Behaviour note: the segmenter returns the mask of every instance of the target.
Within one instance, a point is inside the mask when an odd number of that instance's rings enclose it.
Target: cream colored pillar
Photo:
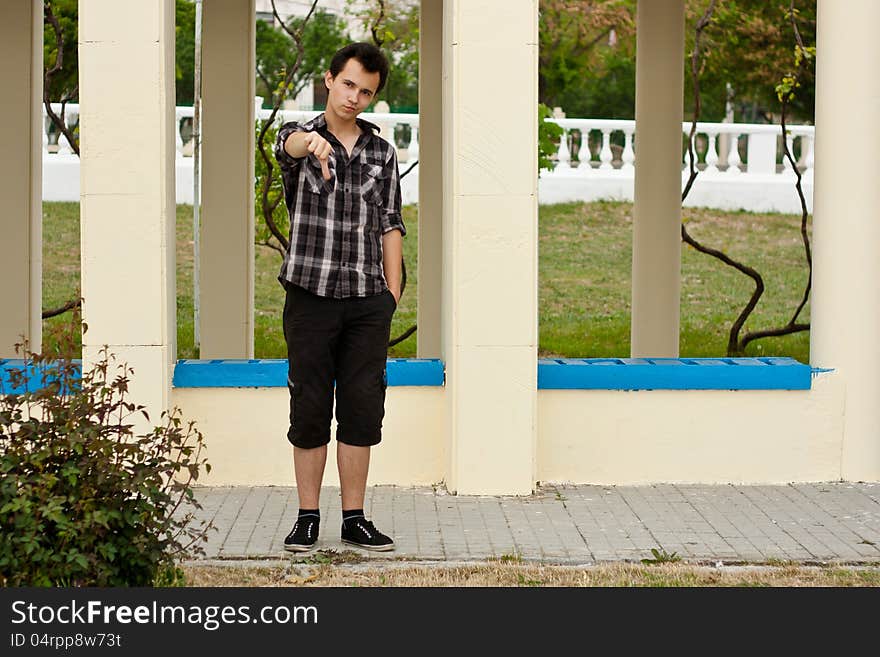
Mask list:
[[[200,260],[200,354],[202,358],[253,358],[254,276],[254,175],[255,11],[254,0],[209,0],[203,3],[202,44],[202,144]]]
[[[880,22],[880,4],[872,0],[819,0],[817,20],[816,124],[814,203],[814,261],[811,309],[811,365],[836,369],[845,380],[846,394],[841,477],[847,480],[880,481],[880,286],[880,187],[877,183],[875,145],[880,143],[880,78],[875,74],[880,64],[880,45],[873,31]],[[854,145],[853,134],[859,135]]]
[[[679,352],[679,333],[681,182],[681,159],[683,104],[684,0],[639,0],[637,9],[636,94],[636,123],[632,274],[631,353],[632,357],[677,357]]]
[[[442,253],[443,164],[442,159],[442,46],[443,0],[422,0],[420,10],[419,94],[419,156],[418,307],[417,356],[424,358],[435,358],[440,356]]]
[[[24,335],[33,351],[41,351],[41,324],[42,244],[41,235],[42,93],[43,45],[42,0],[18,0],[3,7],[3,19],[0,23],[0,82],[5,93],[0,108],[0,124],[4,127],[3,148],[0,155],[0,242],[3,251],[0,265],[0,358],[16,357],[15,346]]]
[[[84,322],[89,326],[83,337],[84,357],[90,363],[103,344],[135,370],[130,388],[132,402],[148,405],[153,424],[158,423],[160,411],[168,407],[175,346],[175,5],[174,0],[123,3],[116,0],[79,0],[79,52],[81,164],[81,248]]]
[[[443,22],[443,321],[442,348],[447,370],[449,488],[462,494],[530,494],[535,482],[537,312],[537,0],[445,0]]]

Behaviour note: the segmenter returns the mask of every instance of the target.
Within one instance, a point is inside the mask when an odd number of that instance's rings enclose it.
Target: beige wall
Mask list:
[[[202,135],[200,245],[200,357],[205,358],[253,358],[254,277],[254,135],[255,33],[254,0],[211,0],[203,3],[202,54]]]
[[[18,0],[5,3],[0,28],[0,80],[5,95],[0,106],[0,126],[4,127],[3,146],[0,156],[0,240],[2,251],[0,266],[0,358],[17,356],[14,345],[26,336],[33,351],[41,351],[42,273],[41,202],[42,134],[41,121],[43,50],[42,3],[35,0]]]
[[[840,457],[845,389],[840,375],[823,374],[814,379],[812,391],[584,391],[544,390],[539,393],[539,427],[538,478],[545,481],[625,485],[659,482],[719,483],[777,483],[837,480],[841,475]]]
[[[813,234],[814,240],[814,262],[811,307],[811,364],[840,371],[846,386],[846,416],[843,447],[843,478],[851,480],[880,481],[880,275],[880,187],[877,183],[876,146],[880,141],[880,43],[874,33],[880,21],[880,4],[872,0],[837,1],[819,0],[817,19],[816,119]],[[852,136],[855,125],[860,133],[855,148]],[[848,166],[838,166],[844,156]]]
[[[443,7],[443,206],[442,353],[446,368],[450,488],[461,493],[530,493],[534,484],[537,330],[537,1],[447,0]],[[505,467],[498,467],[498,459],[504,459]]]
[[[659,482],[706,483],[775,483],[840,480],[845,386],[839,373],[818,374],[810,391],[612,391],[540,390],[536,481],[620,485]],[[292,452],[286,439],[288,399],[286,388],[182,388],[173,390],[173,400],[206,436],[212,472],[201,484],[293,485]],[[441,387],[393,387],[388,390],[383,442],[372,451],[369,484],[426,485],[447,482],[446,421],[447,390]],[[479,455],[498,472],[517,466],[515,452],[500,450]],[[332,442],[324,484],[339,485]],[[490,395],[474,392],[480,401]],[[519,420],[516,408],[507,411]]]
[[[175,73],[174,56],[175,16],[173,0],[144,3],[121,3],[114,0],[79,0],[79,46],[81,162],[81,261],[84,303],[83,314],[89,330],[83,336],[84,359],[89,363],[103,344],[133,365],[135,374],[131,388],[131,398],[147,405],[155,422],[167,406],[175,347],[175,243],[174,164],[175,152],[174,85]]]
[[[194,419],[205,436],[208,447],[207,456],[213,468],[210,474],[198,481],[202,485],[294,485],[292,448],[287,441],[289,394],[286,388],[175,388],[172,401],[182,409],[187,419]],[[382,443],[372,449],[368,484],[427,485],[444,481],[445,449],[444,389],[432,387],[392,387],[388,389]],[[329,446],[324,485],[338,486],[334,441]],[[335,421],[332,430],[335,436]]]

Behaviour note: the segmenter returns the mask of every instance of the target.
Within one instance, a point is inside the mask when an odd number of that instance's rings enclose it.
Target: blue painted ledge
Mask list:
[[[287,387],[288,363],[287,359],[219,360],[179,360],[175,368],[173,383],[175,387]],[[387,377],[389,386],[442,386],[444,382],[444,367],[442,361],[435,359],[408,359],[402,358],[387,360]]]
[[[687,390],[810,390],[812,376],[828,370],[813,369],[792,358],[753,358],[616,359],[612,358],[578,359],[539,359],[538,366],[538,389],[649,390],[664,389]],[[179,360],[175,368],[173,384],[178,387],[286,387],[287,361],[282,359],[250,360]],[[436,359],[389,359],[387,366],[389,386],[443,386],[445,379],[443,362]],[[6,393],[22,393],[22,389],[11,389],[9,370],[22,368],[24,363],[21,359],[0,360],[0,390]],[[32,376],[28,387],[32,390],[41,386],[40,376]]]
[[[538,389],[650,390],[807,390],[811,388],[812,368],[793,359],[767,357],[763,358],[646,358],[642,359],[606,358],[582,359],[540,359],[538,365]]]
[[[43,387],[44,373],[32,365],[28,369],[26,386],[13,387],[11,377],[11,371],[21,372],[24,368],[24,359],[4,359],[0,358],[0,394],[21,394],[25,392],[35,392]],[[79,372],[81,372],[81,360],[73,360],[72,363],[77,367],[77,373],[74,377],[75,382],[79,380]],[[57,377],[46,377],[50,382]]]

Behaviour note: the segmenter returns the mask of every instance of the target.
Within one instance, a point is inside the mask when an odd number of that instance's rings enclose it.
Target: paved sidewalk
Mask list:
[[[529,497],[450,495],[440,488],[368,487],[364,513],[382,530],[396,538],[397,550],[389,553],[369,553],[372,559],[402,559],[422,561],[474,561],[515,555],[527,561],[579,564],[652,558],[651,548],[678,553],[684,561],[737,563],[770,561],[880,563],[880,484],[850,483],[814,483],[773,486],[703,485],[600,486],[592,485],[545,485]],[[204,507],[197,517],[210,519],[218,530],[210,533],[205,558],[222,560],[300,558],[283,551],[282,544],[298,513],[295,487],[199,487],[195,495]],[[341,516],[338,488],[324,488],[322,494],[322,524],[317,549],[348,550],[339,540]]]

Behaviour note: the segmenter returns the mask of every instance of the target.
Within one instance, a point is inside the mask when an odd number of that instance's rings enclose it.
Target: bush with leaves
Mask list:
[[[545,119],[552,118],[552,112],[548,106],[539,102],[538,109],[538,166],[539,170],[552,170],[554,167],[553,155],[557,153],[559,141],[562,137],[564,131],[558,124],[546,121]]]
[[[54,360],[30,352],[23,343],[24,367],[11,372],[5,388],[0,381],[0,584],[10,586],[144,586],[175,583],[181,574],[174,561],[185,555],[204,554],[199,542],[207,539],[207,523],[195,523],[193,510],[200,508],[190,486],[202,470],[211,471],[202,454],[205,441],[193,422],[183,423],[178,409],[162,414],[162,424],[143,435],[135,434],[132,417],[141,414],[149,421],[145,408],[128,400],[128,390],[133,370],[103,348],[95,365],[83,373],[77,361],[66,359]]]

